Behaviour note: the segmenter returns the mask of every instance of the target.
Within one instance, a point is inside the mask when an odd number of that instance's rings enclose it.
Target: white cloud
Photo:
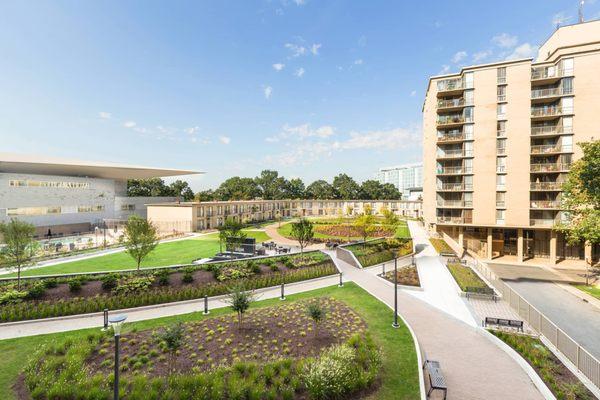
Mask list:
[[[479,51],[473,54],[472,57],[473,62],[477,63],[483,61],[489,57],[493,54],[493,51],[491,50],[481,50],[483,51]]]
[[[283,46],[289,50],[290,50],[292,58],[293,57],[298,57],[306,54],[307,50],[304,46],[299,45],[292,43],[287,43]]]
[[[365,47],[367,44],[367,37],[365,35],[361,35],[358,40],[357,43],[359,47]]]
[[[563,12],[559,12],[553,16],[552,23],[554,26],[558,25],[562,25],[567,23],[571,21],[572,17],[572,16],[567,15]]]
[[[364,63],[363,59],[357,59],[354,61],[354,65],[362,65]]]
[[[417,90],[413,90],[410,92],[410,96],[413,97],[415,97],[417,92],[415,91]]]
[[[468,55],[466,51],[460,51],[456,53],[455,53],[453,57],[452,58],[452,62],[455,63],[455,64],[460,62],[468,56],[466,55]]]
[[[535,57],[538,50],[538,46],[531,45],[530,43],[523,43],[515,48],[511,54],[506,57],[506,60],[514,59],[527,58],[531,58]]]
[[[439,73],[440,75],[447,74],[450,70],[450,66],[448,65],[443,65],[442,68]]]
[[[227,145],[230,144],[231,140],[229,137],[225,136],[220,136],[219,139],[219,141],[223,144]]]
[[[313,55],[317,55],[319,54],[319,50],[322,46],[322,44],[318,43],[320,44],[313,44],[310,49],[310,50]]]
[[[280,71],[284,69],[285,65],[286,64],[280,63],[276,63],[272,65],[273,69],[277,70],[275,71]]]
[[[132,128],[136,126],[136,122],[134,121],[127,121],[122,125],[127,128]]]
[[[296,70],[294,73],[295,76],[299,78],[303,76],[305,72],[305,69],[301,67],[297,69]]]
[[[99,117],[102,119],[111,119],[111,113],[107,112],[99,112]]]
[[[271,98],[273,90],[271,86],[267,86],[263,89],[264,95],[267,100]]]
[[[492,38],[492,43],[502,48],[512,48],[517,45],[518,41],[518,37],[507,33],[502,33],[498,35],[497,35]]]
[[[306,0],[293,0],[296,5],[298,6],[302,6],[306,4]]]
[[[193,127],[185,128],[184,131],[186,133],[189,135],[196,135],[199,131],[200,130],[199,126],[195,126]]]
[[[416,131],[400,128],[395,129],[370,131],[365,133],[355,132],[350,132],[350,138],[342,141],[333,142],[333,148],[342,150],[365,149],[381,149],[392,150],[410,147],[421,144],[421,133]]]

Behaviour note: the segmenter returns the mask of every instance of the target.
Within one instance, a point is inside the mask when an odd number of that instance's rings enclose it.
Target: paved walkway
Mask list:
[[[95,313],[69,317],[49,318],[49,319],[0,324],[0,340],[12,338],[69,331],[103,326],[103,313]],[[204,299],[197,299],[182,302],[154,305],[125,310],[119,310],[111,311],[111,314],[127,313],[127,321],[132,322],[202,311],[204,310]],[[331,286],[339,283],[339,275],[286,285],[285,292],[288,295]],[[280,297],[280,286],[275,288],[261,289],[255,291],[260,300]],[[229,306],[224,301],[225,295],[209,299],[209,310]]]
[[[277,230],[280,226],[284,224],[283,221],[281,224],[277,222],[278,223],[271,224],[264,227],[266,234],[272,238],[270,239],[280,245],[289,246],[295,250],[299,251],[298,241],[293,240],[285,237],[279,234]],[[325,249],[326,247],[324,243],[317,243],[309,246],[304,249],[307,250],[316,250]]]

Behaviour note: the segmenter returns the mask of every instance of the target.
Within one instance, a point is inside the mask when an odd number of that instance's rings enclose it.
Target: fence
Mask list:
[[[502,295],[514,310],[538,332],[543,336],[574,364],[578,370],[590,380],[596,387],[600,388],[600,361],[587,351],[536,308],[528,302],[509,286],[500,279],[484,264],[477,260],[470,264],[470,265],[489,280]]]

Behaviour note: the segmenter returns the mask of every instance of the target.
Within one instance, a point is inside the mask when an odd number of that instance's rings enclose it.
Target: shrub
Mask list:
[[[117,295],[122,295],[126,296],[132,294],[138,294],[147,291],[152,285],[154,281],[154,276],[142,276],[140,277],[136,277],[130,278],[113,289],[113,293]]]
[[[118,281],[118,276],[115,274],[109,274],[101,277],[102,287],[105,290],[111,290],[117,287]]]
[[[13,304],[19,303],[20,302],[27,297],[28,293],[28,292],[24,291],[10,290],[6,292],[1,294],[0,295],[0,305]]]
[[[43,281],[44,284],[47,289],[54,288],[56,288],[58,285],[58,281],[55,279],[48,279]]]
[[[154,275],[155,276],[157,280],[159,285],[164,286],[165,286],[169,285],[170,281],[169,282],[170,272],[166,269],[162,269],[155,272]]]
[[[322,399],[339,398],[350,389],[354,387],[354,382],[358,379],[357,370],[354,366],[355,358],[355,352],[353,348],[346,344],[335,346],[328,350],[318,359],[308,363],[303,375],[306,386],[311,398],[319,400]]]
[[[82,286],[82,280],[79,278],[73,278],[68,281],[69,290],[72,292],[78,292],[81,290]]]
[[[256,261],[252,260],[247,262],[246,267],[248,270],[255,274],[259,274],[261,271],[260,267]]]
[[[37,299],[41,298],[44,294],[46,290],[46,286],[41,282],[36,282],[29,288],[28,292],[28,296],[26,296],[30,299]]]
[[[183,283],[190,283],[194,281],[193,275],[194,269],[190,268],[186,268],[183,273],[182,280]]]

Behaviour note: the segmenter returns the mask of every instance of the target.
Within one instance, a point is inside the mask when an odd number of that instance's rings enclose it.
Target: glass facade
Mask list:
[[[420,191],[423,184],[423,169],[422,164],[413,164],[409,165],[386,168],[381,168],[378,173],[377,176],[378,181],[383,184],[388,183],[392,184],[401,192],[403,199],[407,199],[410,195],[411,190],[417,189]]]

